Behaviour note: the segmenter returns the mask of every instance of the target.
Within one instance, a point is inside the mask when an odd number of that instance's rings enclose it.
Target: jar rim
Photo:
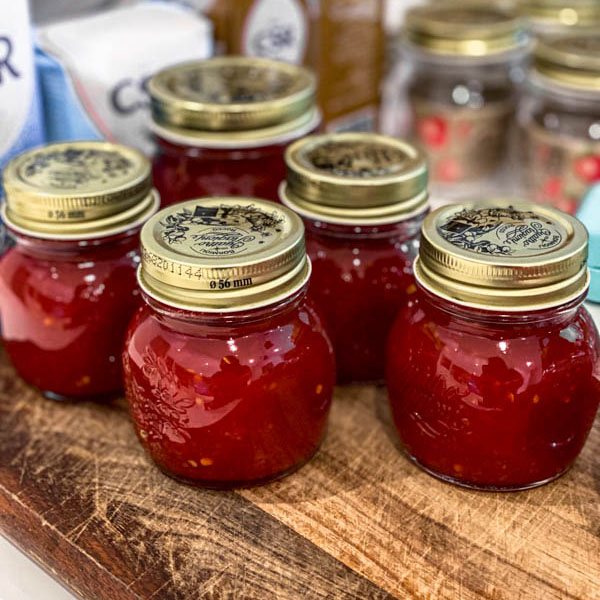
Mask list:
[[[518,16],[506,10],[476,2],[468,1],[459,6],[429,5],[414,7],[408,11],[405,18],[404,37],[412,44],[432,54],[443,56],[458,56],[474,58],[492,56],[516,49],[527,43],[528,36]]]

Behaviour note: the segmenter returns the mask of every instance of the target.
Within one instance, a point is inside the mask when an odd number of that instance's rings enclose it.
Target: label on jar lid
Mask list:
[[[272,72],[250,65],[243,65],[230,64],[217,69],[204,68],[189,72],[183,71],[179,77],[174,77],[171,81],[171,90],[182,98],[203,102],[228,105],[261,102],[282,98],[298,90],[298,80],[290,74],[283,71]]]
[[[65,145],[31,153],[18,167],[18,175],[22,181],[45,192],[57,190],[76,190],[82,194],[95,194],[100,189],[109,189],[132,183],[131,180],[141,173],[139,161],[135,163],[122,151],[98,148],[89,148]]]
[[[277,243],[288,234],[290,224],[281,213],[274,211],[268,212],[252,204],[226,205],[204,205],[200,201],[189,208],[183,208],[178,212],[169,214],[160,224],[159,235],[168,246],[176,249],[180,254],[193,257],[224,257],[238,255],[247,256],[258,251],[263,251]]]
[[[532,211],[522,210],[509,206],[504,208],[466,208],[457,213],[452,214],[438,225],[438,231],[442,238],[454,246],[474,253],[486,255],[519,257],[536,255],[546,253],[560,246],[562,242],[568,238],[568,233],[563,225],[556,221]]]
[[[291,293],[306,282],[310,269],[304,246],[304,230],[301,219],[286,207],[255,198],[224,197],[192,200],[165,208],[152,218],[144,227],[141,234],[142,264],[139,276],[140,284],[147,294],[169,305],[200,311],[234,311],[268,304]]]
[[[338,141],[332,140],[316,146],[308,150],[304,156],[304,160],[310,165],[316,169],[344,177],[365,178],[389,175],[404,172],[415,159],[398,147],[365,138],[364,142],[359,140],[347,141],[342,139]]]
[[[66,222],[87,221],[108,216],[132,206],[149,194],[152,188],[150,163],[140,152],[126,147],[104,142],[89,141],[85,142],[68,142],[52,144],[26,152],[9,163],[4,174],[4,183],[10,210],[21,217],[44,222]]]
[[[356,225],[374,225],[399,222],[426,212],[428,199],[427,186],[428,170],[424,154],[414,145],[403,140],[377,134],[354,132],[308,136],[289,146],[285,154],[287,177],[280,189],[281,201],[305,217],[330,223]]]

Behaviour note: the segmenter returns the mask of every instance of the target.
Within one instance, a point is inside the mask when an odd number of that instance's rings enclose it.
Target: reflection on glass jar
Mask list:
[[[538,202],[551,204],[569,213],[575,213],[583,196],[590,186],[600,181],[600,60],[600,34],[586,36],[580,35],[539,41],[536,48],[534,64],[529,75],[528,96],[523,100],[520,117],[525,144],[525,179],[532,196]]]
[[[152,189],[150,164],[139,152],[124,147],[100,142],[73,142],[51,145],[25,153],[12,161],[4,172],[7,201],[2,214],[16,244],[0,259],[0,314],[4,346],[19,375],[28,383],[40,389],[49,398],[62,399],[101,397],[122,391],[120,355],[127,325],[141,301],[134,274],[140,261],[138,236],[142,223],[157,210],[159,199]]]
[[[142,265],[137,275],[146,302],[131,322],[123,354],[126,390],[135,427],[142,444],[159,467],[174,478],[205,487],[223,488],[253,485],[279,478],[301,466],[316,452],[325,433],[335,376],[333,351],[317,310],[305,296],[311,268],[304,247],[304,229],[300,218],[287,208],[263,200],[231,197],[197,199],[161,210],[142,230]]]
[[[277,200],[277,188],[285,173],[283,154],[288,144],[315,130],[320,122],[320,115],[315,105],[316,80],[313,74],[304,68],[267,59],[235,56],[215,58],[171,67],[155,75],[149,82],[154,130],[157,137],[158,149],[154,162],[154,181],[165,205],[201,196],[242,195]]]
[[[313,276],[309,294],[323,312],[335,349],[339,383],[383,381],[385,346],[390,328],[399,309],[406,304],[415,290],[412,263],[417,251],[419,230],[428,206],[427,169],[424,155],[413,146],[403,141],[383,136],[360,133],[346,133],[320,136],[310,136],[293,144],[286,153],[287,181],[281,186],[281,200],[305,219],[307,251],[313,263]]]
[[[600,3],[596,0],[518,0],[517,7],[519,13],[525,20],[530,31],[537,36],[543,37],[565,35],[582,35],[600,26]]]
[[[408,95],[412,110],[413,134],[426,149],[430,162],[430,174],[433,182],[451,184],[473,181],[496,173],[505,162],[516,103],[515,81],[518,77],[527,39],[517,19],[511,14],[495,8],[481,5],[453,6],[440,4],[414,8],[407,13],[405,31],[405,53],[412,66],[408,84]]]
[[[494,202],[445,207],[430,214],[424,221],[420,253],[414,267],[419,290],[392,330],[388,349],[387,380],[394,420],[406,454],[427,471],[444,480],[470,487],[494,490],[518,490],[541,485],[565,473],[579,454],[591,429],[600,401],[600,341],[593,321],[582,304],[590,281],[586,266],[587,232],[580,222],[554,209],[523,202]]]

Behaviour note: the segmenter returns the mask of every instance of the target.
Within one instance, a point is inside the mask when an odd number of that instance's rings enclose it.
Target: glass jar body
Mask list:
[[[16,370],[25,381],[41,390],[47,397],[58,399],[94,398],[118,394],[123,389],[120,356],[127,324],[142,301],[136,283],[136,269],[139,262],[138,229],[114,237],[84,241],[54,241],[15,235],[16,243],[0,260],[0,315],[4,345]]]
[[[550,204],[568,213],[575,213],[583,196],[590,186],[600,181],[600,93],[585,94],[537,84],[528,86],[528,90],[522,102],[519,119],[524,141],[523,147],[526,154],[524,162],[524,181],[531,196],[537,202]]]
[[[505,164],[512,133],[512,122],[516,109],[517,97],[515,81],[522,60],[518,54],[494,59],[470,59],[433,57],[422,52],[407,52],[407,57],[412,64],[407,86],[407,91],[412,114],[412,134],[423,146],[429,158],[431,182],[442,184],[456,184],[472,182],[498,173]]]
[[[423,468],[437,477],[463,486],[493,490],[520,490],[541,485],[558,477],[570,467],[580,452],[592,426],[600,399],[598,331],[580,300],[571,305],[528,314],[505,314],[458,307],[419,288],[415,298],[398,319],[390,335],[386,375],[393,418],[406,453]]]
[[[361,227],[328,224],[306,220],[306,247],[313,266],[313,271],[309,293],[323,314],[335,351],[339,383],[382,382],[384,377],[386,339],[399,309],[405,305],[415,290],[412,263],[418,251],[418,238],[423,215],[392,225]]]
[[[167,307],[151,299],[136,314],[130,326],[123,355],[126,388],[132,417],[140,440],[156,464],[166,473],[185,482],[205,487],[224,488],[254,485],[282,477],[305,463],[317,450],[325,434],[335,375],[333,352],[318,314],[303,291],[277,305],[239,313],[193,313]]]
[[[158,147],[153,163],[153,173],[154,183],[161,196],[163,207],[182,201],[199,197],[218,196],[236,196],[257,197],[279,202],[278,186],[285,177],[284,153],[287,145],[302,136],[288,140],[288,142],[249,148],[206,148],[177,144],[158,137]]]

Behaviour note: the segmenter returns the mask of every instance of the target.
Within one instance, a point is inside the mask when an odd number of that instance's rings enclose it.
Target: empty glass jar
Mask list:
[[[412,112],[413,134],[425,148],[429,159],[431,181],[440,184],[456,184],[474,181],[496,174],[505,165],[517,100],[515,84],[527,45],[527,36],[515,16],[492,6],[448,4],[439,3],[413,8],[407,12],[405,30],[405,56],[412,64],[407,91]]]
[[[525,151],[524,172],[525,182],[532,196],[537,202],[550,204],[569,213],[574,213],[589,187],[600,180],[600,34],[573,36],[541,40],[537,44],[534,63],[530,72],[527,94],[522,103],[520,114]]]

